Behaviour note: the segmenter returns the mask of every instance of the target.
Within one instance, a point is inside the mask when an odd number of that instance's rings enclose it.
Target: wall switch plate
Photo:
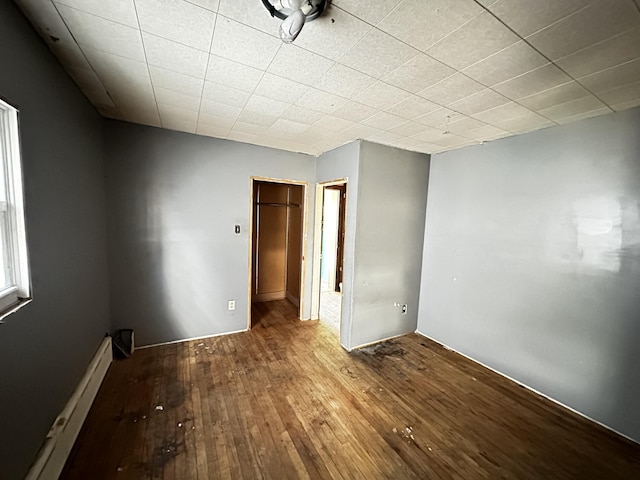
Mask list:
[[[228,303],[228,310],[231,311],[235,310],[235,300],[230,300]]]
[[[407,304],[403,304],[402,307],[402,314],[405,315],[407,314]]]

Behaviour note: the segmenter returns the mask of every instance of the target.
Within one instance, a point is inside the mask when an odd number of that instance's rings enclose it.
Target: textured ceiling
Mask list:
[[[15,0],[90,101],[105,117],[316,155],[358,138],[411,150],[434,153],[599,115],[640,105],[640,0],[334,0],[322,18],[307,24],[293,45],[284,45],[278,38],[279,20],[271,18],[259,0]]]

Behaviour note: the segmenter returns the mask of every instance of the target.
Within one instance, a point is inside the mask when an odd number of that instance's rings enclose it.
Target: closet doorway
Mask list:
[[[284,180],[267,179],[253,177],[252,182],[252,218],[250,292],[249,329],[256,325],[255,310],[262,302],[278,301],[292,303],[299,312],[298,318],[302,318],[304,239],[306,183]]]

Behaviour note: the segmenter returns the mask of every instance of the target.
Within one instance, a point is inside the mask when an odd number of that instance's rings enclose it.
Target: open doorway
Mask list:
[[[278,302],[277,309],[296,310],[301,319],[303,304],[303,264],[306,184],[292,181],[257,178],[252,178],[252,209],[251,254],[249,328],[255,327],[261,317],[260,313],[267,302]],[[269,310],[273,310],[274,304],[271,304]]]
[[[346,182],[322,185],[321,197],[322,201],[321,237],[320,242],[321,249],[320,258],[319,320],[329,326],[339,337],[340,329],[343,287],[344,255],[346,198]]]

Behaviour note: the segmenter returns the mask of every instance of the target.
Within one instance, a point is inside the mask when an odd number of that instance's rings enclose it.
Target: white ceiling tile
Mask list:
[[[200,105],[200,114],[213,115],[226,118],[235,119],[239,115],[243,108],[231,106],[224,103],[207,100],[203,100]]]
[[[143,32],[144,46],[148,63],[163,68],[194,77],[199,78],[204,78],[206,72],[208,59],[209,55],[205,52],[159,37],[149,33]]]
[[[605,102],[614,110],[619,111],[626,108],[630,108],[640,105],[640,81],[636,81],[636,82],[624,85],[624,86],[611,89],[600,92],[598,95],[601,100]]]
[[[359,122],[376,114],[378,110],[362,104],[351,101],[332,112],[333,115],[341,118],[355,122]]]
[[[446,128],[449,124],[465,117],[464,115],[446,108],[442,108],[437,110],[416,118],[415,121],[424,125],[436,128]]]
[[[484,111],[473,116],[474,117],[492,125],[500,124],[502,122],[515,118],[531,114],[532,112],[526,108],[514,102],[512,102],[499,106],[490,110]]]
[[[266,127],[244,122],[237,121],[233,126],[232,132],[238,132],[246,134],[255,135],[255,136],[263,134],[267,129]]]
[[[520,39],[514,33],[488,12],[484,12],[444,38],[426,51],[431,56],[450,66],[460,70],[484,59],[516,43]]]
[[[595,93],[597,93],[626,85],[640,80],[640,58],[595,74],[578,79],[583,86]]]
[[[554,121],[559,125],[567,124],[586,119],[611,113],[613,111],[608,107],[602,107],[582,113],[577,114],[567,117],[560,118]]]
[[[281,118],[302,123],[305,123],[310,125],[315,123],[324,117],[322,113],[295,105],[291,105],[288,110],[281,115]]]
[[[268,73],[266,73],[256,88],[254,93],[265,97],[292,104],[296,102],[309,88],[309,87],[300,83]]]
[[[460,73],[457,73],[418,93],[418,95],[439,104],[444,105],[449,104],[478,92],[485,90],[484,86]]]
[[[359,123],[357,123],[352,126],[344,130],[343,133],[346,138],[353,139],[362,139],[377,133],[381,133],[381,130],[372,126]]]
[[[94,70],[89,67],[87,68],[67,68],[68,72],[76,83],[85,93],[90,91],[93,96],[100,97],[100,99],[97,103],[107,106],[113,106],[113,103],[107,94],[103,84],[101,82]]]
[[[624,31],[637,27],[640,21],[640,12],[629,0],[608,0],[591,3],[587,7],[528,37],[527,40],[537,49],[552,60],[557,60],[585,48],[612,37]]]
[[[409,121],[395,127],[388,129],[389,132],[397,134],[404,137],[412,136],[424,131],[427,127],[423,125],[416,122]]]
[[[380,22],[379,27],[383,30],[420,50],[425,51],[446,36],[450,34],[467,22],[483,12],[483,8],[472,0],[432,0],[428,2],[421,0],[406,0],[398,7]]]
[[[390,145],[390,144],[399,140],[404,137],[395,133],[387,132],[383,132],[379,133],[373,134],[365,138],[365,139],[375,143],[386,145]]]
[[[327,115],[320,119],[314,124],[314,128],[321,128],[328,131],[341,131],[352,126],[355,122],[331,115]]]
[[[107,91],[112,95],[132,97],[136,95],[140,95],[144,96],[148,95],[153,96],[152,84],[150,79],[147,65],[145,63],[93,49],[85,48],[85,54],[89,62]]]
[[[401,102],[389,108],[385,109],[386,112],[411,120],[418,117],[439,109],[441,106],[416,95],[412,95],[412,96]]]
[[[261,1],[249,0],[220,0],[219,6],[217,11],[221,15],[232,19],[243,24],[253,27],[272,36],[277,37],[281,20],[272,17]]]
[[[136,29],[61,5],[59,5],[58,9],[69,29],[82,49],[86,47],[104,51],[113,54],[144,62],[145,58],[140,32]]]
[[[361,124],[381,130],[388,130],[396,127],[405,123],[406,123],[406,120],[400,117],[390,114],[383,112],[377,114],[360,122]]]
[[[141,112],[152,113],[158,110],[155,98],[152,92],[141,91],[143,92],[130,93],[128,92],[111,94],[114,102],[119,111],[125,115],[130,112]]]
[[[471,139],[466,138],[452,133],[448,133],[438,138],[434,139],[431,143],[445,147],[452,147],[458,148],[464,146],[480,143],[478,141]]]
[[[280,39],[269,35],[220,15],[216,23],[211,53],[241,63],[263,70],[268,67],[282,44]]]
[[[185,1],[167,0],[136,0],[136,8],[141,29],[152,34],[208,52],[210,47],[216,17],[215,13]]]
[[[638,58],[640,58],[640,28],[636,28],[582,50],[572,55],[563,58],[555,62],[560,67],[575,78],[581,77],[602,71]]]
[[[557,121],[571,117],[595,111],[606,110],[607,108],[605,104],[604,104],[594,96],[589,96],[540,110],[540,114],[552,120]]]
[[[293,121],[283,119],[279,119],[270,126],[266,133],[269,136],[273,136],[277,138],[283,138],[298,142],[302,142],[302,135],[309,127],[309,125]]]
[[[196,131],[197,134],[211,137],[220,138],[227,138],[230,130],[227,128],[203,124],[198,124]]]
[[[251,93],[256,87],[264,74],[264,71],[214,55],[210,55],[206,75],[206,79],[210,81],[228,86]]]
[[[564,84],[518,100],[520,104],[532,110],[537,111],[550,107],[554,105],[564,103],[591,95],[588,91],[577,82],[574,81]]]
[[[149,66],[149,70],[154,88],[163,88],[161,89],[176,91],[187,95],[200,97],[201,96],[204,84],[204,80],[193,77],[155,66]]]
[[[379,30],[374,29],[349,51],[344,57],[340,59],[340,63],[360,71],[377,78],[381,78],[405,63],[419,53],[419,52],[387,34]]]
[[[112,0],[108,1],[100,0],[55,0],[56,4],[68,6],[127,26],[138,28],[138,23],[133,0]]]
[[[447,127],[447,131],[455,133],[460,135],[465,136],[465,133],[472,130],[481,128],[487,125],[483,122],[471,117],[465,117],[450,123]]]
[[[218,11],[219,5],[219,0],[186,0],[190,3],[194,4],[215,12]]]
[[[479,92],[452,103],[447,105],[450,108],[466,115],[471,115],[503,105],[509,102],[507,98],[489,89],[486,89]]]
[[[425,127],[425,129],[421,132],[412,136],[414,138],[422,142],[432,142],[435,140],[440,139],[446,134],[444,130],[429,127]]]
[[[511,99],[516,100],[525,97],[553,88],[571,81],[571,78],[553,64],[549,64],[515,78],[493,86],[494,90]]]
[[[399,148],[408,150],[412,150],[424,142],[420,140],[415,138],[405,137],[393,142],[393,145]]]
[[[152,110],[129,108],[122,108],[121,112],[125,119],[130,122],[153,126],[157,127],[161,127],[162,125],[157,109]]]
[[[583,0],[537,0],[533,2],[529,0],[500,0],[492,2],[488,6],[490,11],[517,33],[524,37],[528,36],[544,28],[585,7],[590,2]]]
[[[158,103],[158,110],[160,114],[161,119],[164,121],[165,118],[172,118],[177,120],[190,121],[196,122],[198,118],[198,113],[197,109],[192,109],[182,108],[178,106],[174,105],[170,105]]]
[[[343,9],[371,24],[375,25],[383,19],[387,15],[398,5],[403,1],[401,0],[333,0],[333,5]]]
[[[494,140],[499,138],[503,138],[510,135],[510,132],[494,126],[492,125],[484,125],[478,128],[472,129],[466,131],[463,136],[474,139],[480,141],[485,141]]]
[[[419,53],[402,65],[400,66],[383,78],[385,82],[410,92],[415,93],[427,88],[454,74],[455,70],[432,58],[425,54]]]
[[[217,102],[236,107],[243,108],[250,97],[249,93],[228,86],[206,81],[203,93],[203,101]]]
[[[205,125],[217,128],[221,130],[227,130],[231,129],[235,122],[235,119],[224,116],[217,115],[200,112],[198,119],[198,125],[200,126]]]
[[[312,22],[307,23],[295,43],[299,46],[334,60],[338,60],[370,31],[372,26],[346,12],[336,8],[328,8],[325,14]]]
[[[487,86],[492,86],[523,74],[547,64],[547,60],[524,41],[520,41],[492,55],[483,60],[464,69],[463,73],[475,80]]]
[[[336,63],[322,76],[318,82],[314,84],[314,88],[347,98],[352,98],[373,84],[376,80],[370,76],[353,69],[340,64]]]
[[[262,126],[268,127],[272,125],[279,117],[277,115],[267,114],[258,113],[254,111],[243,110],[238,117],[237,120],[242,122],[251,123]]]
[[[383,82],[378,82],[373,85],[362,92],[354,98],[355,101],[377,109],[383,110],[391,107],[412,97],[411,94],[398,88],[387,84]]]
[[[231,130],[224,138],[238,142],[252,144],[256,144],[259,140],[258,135],[243,132],[234,130]]]
[[[282,46],[273,60],[268,70],[271,73],[308,85],[314,85],[334,64],[334,62],[316,54],[305,50],[294,45],[282,45]]]
[[[187,109],[198,111],[201,100],[200,96],[194,96],[179,92],[174,90],[170,90],[158,87],[154,87],[155,98],[157,102],[169,106],[181,107]]]
[[[342,106],[346,103],[346,100],[342,98],[326,92],[323,92],[312,88],[307,91],[308,92],[296,102],[296,105],[323,113],[330,113]]]
[[[197,124],[195,119],[190,119],[184,118],[180,115],[175,115],[167,113],[161,115],[162,127],[167,129],[185,132],[190,133],[195,133]]]
[[[245,106],[243,110],[258,113],[278,116],[284,113],[289,108],[290,104],[255,94],[253,94]]]
[[[532,112],[529,114],[496,122],[496,126],[510,132],[518,134],[536,130],[556,125],[554,122],[542,116]]]

